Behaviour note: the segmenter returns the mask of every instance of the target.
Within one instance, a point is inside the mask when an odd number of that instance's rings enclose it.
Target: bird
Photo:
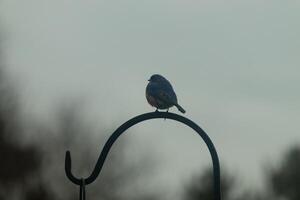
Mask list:
[[[158,111],[158,109],[167,109],[167,113],[169,109],[169,108],[173,106],[177,107],[177,108],[181,113],[185,113],[186,112],[178,103],[177,97],[171,84],[166,78],[161,75],[157,74],[153,74],[150,78],[146,88],[146,98],[148,102],[151,106],[156,107],[156,111]]]

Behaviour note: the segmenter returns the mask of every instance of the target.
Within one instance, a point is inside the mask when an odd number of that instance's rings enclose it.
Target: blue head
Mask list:
[[[155,75],[152,75],[148,81],[154,83],[159,83],[167,81],[166,80],[163,76],[158,74],[153,74]]]

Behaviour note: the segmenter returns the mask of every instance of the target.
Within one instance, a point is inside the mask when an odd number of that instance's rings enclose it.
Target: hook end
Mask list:
[[[82,181],[80,180],[82,179],[79,179],[73,176],[72,172],[71,171],[71,156],[70,151],[66,151],[65,162],[65,168],[66,176],[75,184],[80,185]]]
[[[67,176],[71,174],[71,158],[70,151],[66,151],[65,162],[65,171],[67,175]]]

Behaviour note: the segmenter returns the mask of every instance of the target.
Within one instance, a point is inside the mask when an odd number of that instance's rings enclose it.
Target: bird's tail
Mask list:
[[[175,105],[180,112],[185,113],[186,112],[179,104],[175,104]]]

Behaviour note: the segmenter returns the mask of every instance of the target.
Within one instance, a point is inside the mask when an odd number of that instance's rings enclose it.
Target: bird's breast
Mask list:
[[[158,103],[155,98],[148,94],[146,94],[146,98],[148,102],[151,106],[158,107]]]

